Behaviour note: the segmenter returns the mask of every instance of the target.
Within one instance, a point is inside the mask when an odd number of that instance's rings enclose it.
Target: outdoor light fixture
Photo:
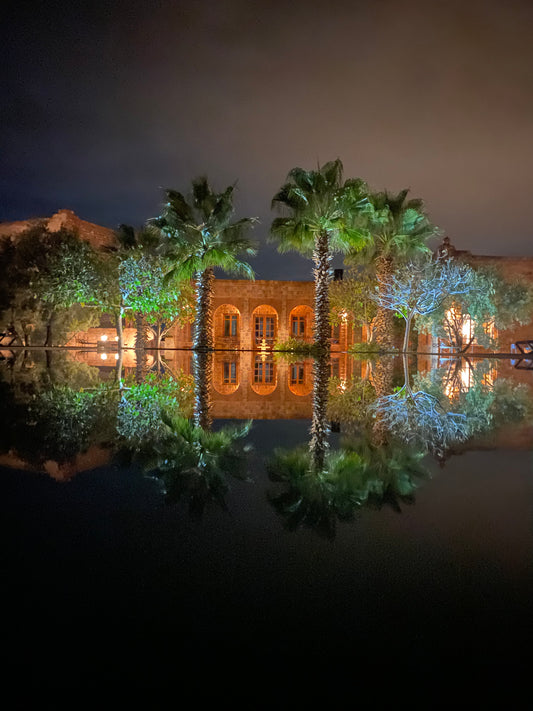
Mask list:
[[[104,342],[107,341],[108,337],[106,334],[103,334],[100,338],[100,340]]]
[[[102,353],[101,355],[101,359],[104,360],[108,359],[107,358],[107,354],[106,353]]]

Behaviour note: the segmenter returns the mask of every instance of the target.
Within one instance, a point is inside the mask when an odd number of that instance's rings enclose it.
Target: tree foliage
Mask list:
[[[418,320],[420,328],[445,341],[453,351],[464,354],[474,342],[485,348],[498,348],[498,333],[513,326],[529,323],[531,311],[533,307],[533,287],[522,279],[505,279],[497,269],[490,267],[471,267],[474,273],[475,287],[458,296],[451,293],[431,313],[425,314]]]
[[[360,178],[343,181],[343,164],[338,158],[310,171],[297,167],[289,171],[286,181],[272,199],[272,207],[287,213],[273,220],[270,231],[272,240],[277,241],[279,252],[296,251],[305,256],[313,256],[313,273],[315,284],[315,343],[323,349],[329,347],[330,319],[329,286],[332,278],[331,265],[332,256],[335,251],[352,252],[362,248],[367,235],[363,216],[368,206],[366,183]]]
[[[450,259],[429,259],[409,262],[402,269],[398,269],[386,276],[378,277],[378,287],[369,297],[382,307],[391,310],[404,320],[405,324],[403,351],[408,351],[410,331],[413,320],[418,317],[425,317],[440,309],[445,302],[451,303],[459,297],[472,300],[483,298],[482,290],[490,290],[490,285],[479,279],[478,274],[467,264]]]
[[[192,181],[192,193],[189,199],[174,189],[166,189],[166,202],[160,215],[148,221],[148,225],[157,227],[162,236],[161,243],[163,254],[174,262],[166,279],[196,280],[196,302],[194,326],[194,349],[212,349],[212,284],[214,268],[219,268],[228,273],[254,278],[253,268],[241,256],[256,254],[255,245],[248,239],[247,232],[257,222],[256,218],[234,219],[234,187],[230,186],[221,192],[214,192],[206,177],[202,176]]]

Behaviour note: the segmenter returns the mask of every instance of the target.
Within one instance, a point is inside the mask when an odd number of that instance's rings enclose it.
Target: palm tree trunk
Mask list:
[[[193,347],[196,350],[213,350],[212,305],[212,300],[214,273],[212,268],[208,268],[199,274],[196,281],[197,294],[196,295],[196,301],[197,309],[195,317]]]
[[[393,347],[394,315],[392,311],[380,305],[378,305],[374,323],[374,339],[382,351],[390,351]],[[378,258],[376,266],[376,275],[379,286],[382,283],[388,283],[393,273],[393,262],[391,258],[382,256]]]
[[[315,287],[315,344],[321,349],[329,349],[330,337],[331,330],[329,320],[330,307],[329,306],[329,286],[332,278],[331,263],[332,256],[329,249],[329,241],[327,232],[325,231],[320,234],[316,240],[313,254]]]

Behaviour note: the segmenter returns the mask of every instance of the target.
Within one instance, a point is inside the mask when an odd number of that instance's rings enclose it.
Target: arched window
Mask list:
[[[313,336],[313,324],[314,314],[312,309],[308,306],[304,305],[300,305],[292,309],[290,313],[289,332],[290,338],[308,342],[312,341]]]
[[[252,315],[252,324],[253,328],[252,333],[253,343],[253,347],[258,349],[271,348],[274,346],[277,337],[278,327],[278,316],[276,311],[273,307],[266,305],[261,305],[255,309]]]

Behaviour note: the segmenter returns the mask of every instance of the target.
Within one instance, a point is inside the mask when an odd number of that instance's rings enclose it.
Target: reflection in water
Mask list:
[[[147,389],[136,388],[134,417],[122,413],[119,432],[122,436],[121,453],[140,465],[147,475],[158,480],[167,502],[172,504],[184,499],[188,501],[189,513],[201,517],[208,502],[213,501],[225,509],[225,495],[228,490],[228,477],[247,480],[246,458],[250,445],[241,441],[248,435],[252,422],[247,422],[241,427],[224,427],[217,431],[212,431],[211,400],[212,354],[200,352],[193,355],[193,381],[182,373],[180,378],[167,381],[152,378]],[[141,428],[132,426],[140,413]],[[191,415],[189,404],[191,397],[195,400]]]
[[[400,443],[384,442],[381,427],[377,441],[375,428],[369,426],[367,409],[357,409],[363,426],[357,437],[354,433],[344,439],[337,450],[331,451],[329,446],[328,399],[330,380],[329,358],[316,358],[314,370],[313,408],[309,445],[287,450],[277,449],[266,465],[271,481],[286,484],[281,492],[272,492],[269,497],[273,506],[280,515],[287,529],[292,530],[305,526],[328,538],[335,538],[337,521],[351,521],[363,506],[380,507],[387,504],[399,511],[401,503],[414,503],[413,495],[421,480],[429,476],[428,471],[422,464],[423,451],[417,451]],[[346,396],[347,390],[344,386],[339,389],[336,412],[339,419],[346,410],[339,406],[339,400],[344,396],[348,402],[354,402]],[[388,383],[392,376],[392,368],[388,362],[385,368]],[[364,388],[356,388],[354,392],[364,392]]]
[[[188,501],[189,513],[198,516],[202,515],[208,502],[215,501],[221,508],[226,509],[224,497],[228,490],[228,477],[248,481],[247,466],[247,454],[251,446],[240,441],[250,433],[251,421],[240,427],[225,427],[215,432],[195,425],[190,419],[180,416],[169,417],[163,414],[159,436],[136,451],[134,460],[141,465],[146,474],[155,478],[160,482],[167,502],[172,504],[184,499]]]
[[[181,363],[159,356],[156,368],[137,383],[139,371],[118,361],[114,368],[94,368],[62,351],[34,352],[20,351],[1,361],[1,405],[5,425],[0,434],[0,456],[7,465],[38,469],[65,480],[105,455],[138,464],[151,477],[159,478],[168,501],[188,498],[193,511],[201,512],[210,498],[222,505],[228,477],[250,479],[246,470],[250,421],[236,427],[213,427],[213,394],[235,419],[248,420],[251,412],[273,419],[288,416],[310,420],[309,442],[292,450],[276,451],[267,463],[271,479],[285,487],[271,496],[271,501],[290,529],[303,523],[332,536],[336,520],[350,520],[361,506],[389,504],[398,510],[401,503],[412,503],[414,491],[427,474],[422,459],[429,454],[442,461],[459,445],[502,424],[525,422],[531,417],[531,396],[528,387],[496,375],[493,363],[454,362],[423,374],[410,370],[408,360],[382,359],[354,374],[356,367],[325,358],[273,361],[271,354],[251,354],[250,359],[232,354],[188,353]],[[212,387],[213,362],[220,377],[228,379],[235,390]],[[341,434],[339,443],[332,452],[330,438],[332,420]],[[259,392],[252,387],[262,385],[276,388]],[[312,386],[309,415],[304,415],[308,401]],[[461,373],[468,368],[468,382]],[[79,458],[90,452],[94,458]],[[237,405],[231,410],[232,397]]]
[[[403,356],[404,384],[394,392],[378,397],[369,408],[384,430],[400,441],[424,449],[442,460],[453,446],[505,423],[518,422],[532,415],[530,393],[525,386],[502,379],[495,379],[493,366],[490,362],[480,363],[474,368],[473,363],[453,360],[445,367],[434,369],[426,376],[415,375],[411,384],[407,356]],[[468,371],[468,381],[463,375]]]

